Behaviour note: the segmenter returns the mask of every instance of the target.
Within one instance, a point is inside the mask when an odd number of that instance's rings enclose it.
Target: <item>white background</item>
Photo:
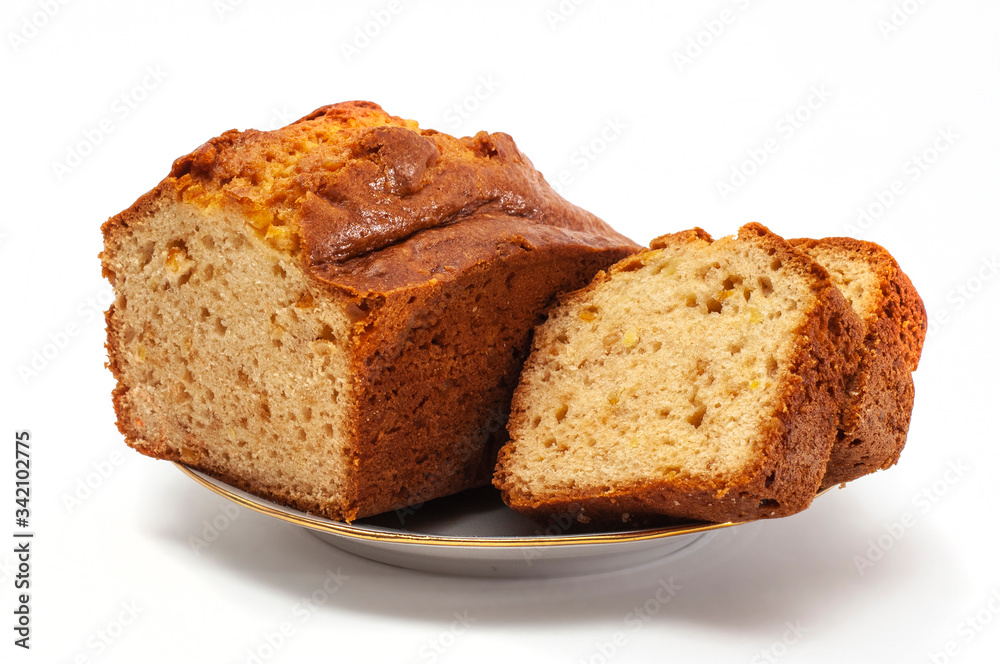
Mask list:
[[[787,661],[997,662],[1000,640],[998,553],[998,324],[1000,234],[997,197],[1000,97],[1000,3],[907,0],[647,2],[280,2],[70,2],[5,0],[1,16],[4,214],[0,217],[3,373],[0,406],[4,462],[0,485],[0,533],[6,543],[13,529],[13,439],[15,428],[33,433],[33,650],[13,648],[12,545],[2,544],[1,660],[21,662],[242,662],[286,621],[296,628],[268,661],[749,662],[783,654]],[[898,466],[826,495],[802,515],[723,532],[694,556],[606,576],[530,582],[435,577],[387,567],[339,552],[289,525],[245,512],[208,548],[195,553],[189,541],[222,512],[223,502],[167,465],[127,450],[115,426],[99,310],[108,292],[99,270],[100,224],[160,181],[174,159],[228,128],[277,127],[329,102],[371,99],[394,113],[453,134],[504,130],[551,180],[564,179],[563,193],[639,241],[699,224],[719,237],[754,219],[785,236],[854,235],[882,243],[894,253],[936,319],[923,354],[908,445]],[[292,618],[294,606],[337,568],[350,579],[304,623]],[[681,590],[638,630],[626,617],[671,577]],[[25,374],[33,358],[58,340],[63,343],[35,376]],[[452,636],[453,612],[468,612],[472,625]],[[134,605],[139,617],[119,630],[122,603]],[[347,52],[367,23],[372,36]],[[117,637],[98,649],[101,630]],[[875,211],[859,224],[859,208]]]

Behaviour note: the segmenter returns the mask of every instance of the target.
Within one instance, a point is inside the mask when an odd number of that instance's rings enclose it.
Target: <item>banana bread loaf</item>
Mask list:
[[[535,334],[532,351],[515,392],[509,426],[511,440],[502,448],[494,481],[511,507],[537,519],[571,516],[584,523],[619,526],[658,514],[719,522],[785,516],[809,506],[823,479],[849,381],[857,367],[864,335],[862,323],[822,267],[759,224],[747,224],[734,236],[714,241],[700,229],[664,236],[652,242],[650,250],[622,260],[586,287],[563,297]]]
[[[389,115],[374,103],[352,102],[325,107],[288,126],[272,132],[228,131],[175,162],[169,176],[132,206],[104,223],[103,269],[118,297],[107,313],[109,367],[118,381],[113,398],[120,428],[130,446],[149,456],[182,462],[259,496],[335,519],[348,521],[488,483],[502,441],[510,400],[535,325],[556,292],[582,287],[598,272],[639,248],[594,216],[559,198],[505,133],[455,138]]]

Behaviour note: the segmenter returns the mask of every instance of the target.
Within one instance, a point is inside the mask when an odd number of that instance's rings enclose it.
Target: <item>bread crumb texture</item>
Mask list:
[[[701,229],[658,238],[647,252],[624,259],[591,286],[566,297],[536,332],[533,350],[516,393],[510,425],[511,441],[503,450],[496,480],[512,506],[531,515],[550,515],[556,511],[621,520],[624,515],[659,514],[716,520],[783,515],[804,508],[815,494],[834,435],[838,401],[843,398],[844,380],[855,368],[862,326],[820,267],[756,223],[714,243]]]

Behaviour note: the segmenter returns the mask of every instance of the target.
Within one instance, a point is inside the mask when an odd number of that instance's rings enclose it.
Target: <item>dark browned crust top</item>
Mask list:
[[[592,525],[617,526],[657,515],[721,522],[786,516],[806,508],[815,496],[824,475],[849,381],[858,368],[864,335],[863,324],[821,266],[758,223],[748,224],[740,229],[738,239],[757,243],[784,265],[812,279],[816,302],[798,333],[797,347],[791,365],[792,379],[785,384],[781,404],[765,434],[757,461],[738,475],[718,481],[689,477],[644,480],[603,492],[575,490],[538,498],[520,489],[506,469],[517,442],[518,431],[528,426],[527,407],[531,396],[523,382],[515,392],[509,425],[512,441],[501,450],[494,485],[501,490],[505,503],[523,514],[541,520],[565,515]],[[586,301],[592,290],[621,270],[635,269],[634,262],[649,260],[657,249],[675,242],[712,241],[708,234],[698,229],[663,236],[651,242],[651,250],[624,259],[583,289],[561,297],[561,303]],[[524,370],[529,373],[536,366],[535,353],[545,352],[535,344]]]
[[[285,127],[272,131],[228,131],[175,161],[169,176],[127,211],[107,221],[104,232],[135,219],[144,200],[164,196],[202,206],[234,207],[252,219],[260,236],[280,238],[280,247],[301,253],[305,270],[328,285],[356,298],[423,283],[444,268],[460,270],[470,253],[463,248],[463,222],[481,216],[510,221],[497,230],[499,235],[510,234],[512,228],[547,227],[539,232],[566,242],[604,248],[639,247],[599,219],[559,197],[507,134],[480,132],[472,137],[456,138],[387,114],[375,103],[355,101],[326,106]],[[436,250],[386,252],[430,229],[450,229],[453,242],[435,244]]]

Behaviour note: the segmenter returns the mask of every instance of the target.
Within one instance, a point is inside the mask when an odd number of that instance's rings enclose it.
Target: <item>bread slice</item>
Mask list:
[[[119,425],[129,445],[147,455],[184,463],[262,497],[325,516],[348,521],[488,483],[505,430],[509,404],[536,322],[557,291],[582,287],[595,273],[639,249],[596,217],[559,198],[505,133],[455,138],[390,115],[373,103],[355,102],[324,107],[281,130],[228,132],[176,161],[168,178],[104,226],[103,268],[118,297],[107,314],[109,366],[118,382],[113,396]]]
[[[515,392],[509,425],[511,440],[502,448],[494,481],[511,507],[534,518],[571,516],[582,523],[620,524],[657,514],[719,522],[784,516],[807,508],[818,490],[835,437],[847,381],[856,369],[863,337],[863,325],[822,267],[759,224],[747,224],[735,236],[714,241],[700,228],[655,239],[650,250],[622,260],[586,287],[563,297],[535,334],[532,351]]]
[[[824,267],[865,325],[865,344],[859,368],[851,385],[823,483],[824,487],[847,482],[880,469],[887,469],[897,462],[906,440],[914,396],[914,386],[910,372],[917,367],[927,326],[926,314],[922,301],[908,278],[888,251],[875,243],[849,238],[827,238],[822,240],[802,239],[789,240],[791,244],[811,257]]]

